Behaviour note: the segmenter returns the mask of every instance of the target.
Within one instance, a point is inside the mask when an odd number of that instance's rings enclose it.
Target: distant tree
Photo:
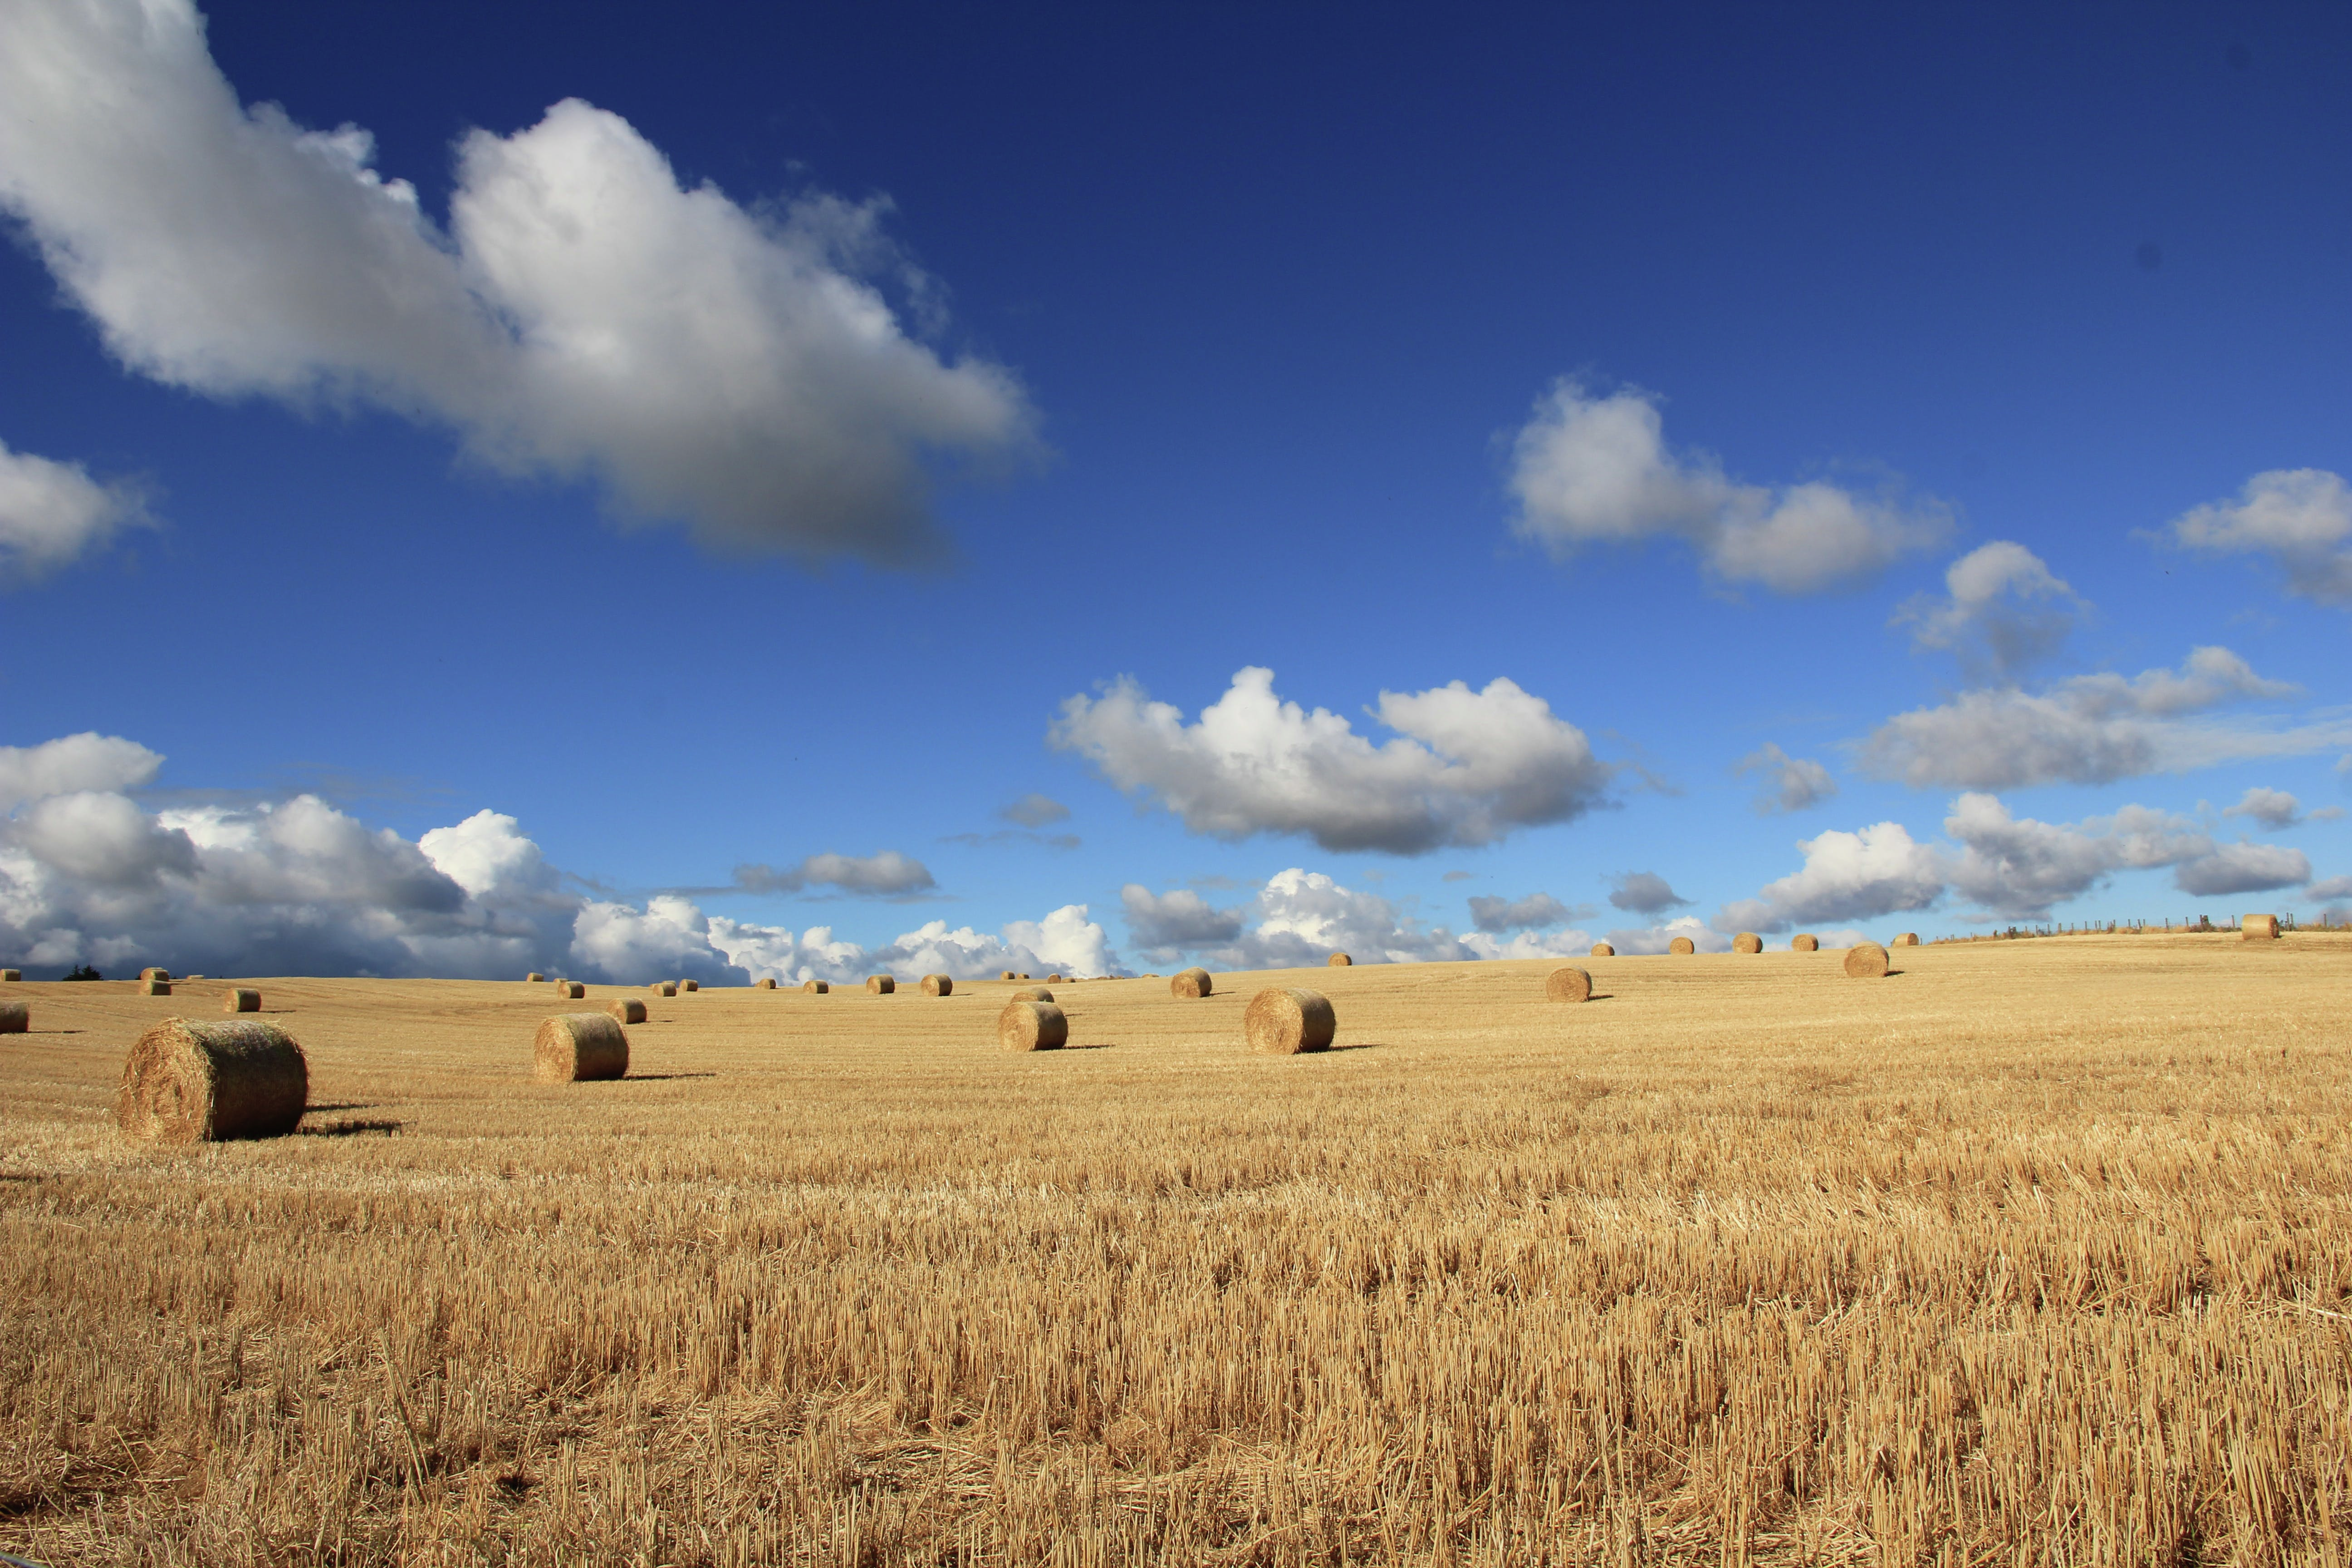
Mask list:
[[[66,973],[62,978],[67,981],[101,981],[104,977],[98,969],[87,964],[79,966]]]

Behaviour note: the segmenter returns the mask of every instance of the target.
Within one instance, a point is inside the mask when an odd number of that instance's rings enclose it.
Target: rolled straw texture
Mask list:
[[[1068,1032],[1066,1016],[1059,1006],[1051,1002],[1015,997],[1001,1010],[998,1021],[998,1039],[1001,1048],[1010,1051],[1031,1051],[1060,1048],[1066,1044]]]
[[[1557,1002],[1582,1003],[1591,997],[1592,986],[1590,973],[1580,967],[1564,966],[1549,973],[1547,977],[1545,989],[1547,999]]]
[[[1919,945],[1919,938],[1916,932],[1906,932],[1896,935],[1892,945],[1899,947],[1915,947]]]
[[[1179,973],[1170,980],[1171,995],[1181,998],[1202,998],[1211,995],[1213,990],[1213,977],[1206,970],[1196,966]]]
[[[0,969],[0,983],[10,983],[22,982],[22,971],[15,968]]]
[[[562,999],[571,1000],[584,999],[584,986],[583,983],[568,981],[559,986],[559,994]]]
[[[647,1012],[646,1005],[641,999],[627,997],[608,1004],[605,1012],[617,1022],[625,1026],[641,1024],[646,1021]]]
[[[172,984],[168,980],[150,980],[140,982],[140,992],[143,994],[154,996],[170,996],[173,993]]]
[[[0,1003],[0,1034],[26,1033],[29,1029],[29,1004],[21,1002]]]
[[[2280,920],[2275,914],[2248,914],[2242,919],[2242,940],[2263,940],[2277,939],[2280,935]]]
[[[1043,986],[1033,986],[1021,989],[1013,994],[1013,1000],[1024,1000],[1050,1003],[1055,1001],[1054,994],[1049,988]]]
[[[1244,1036],[1250,1049],[1262,1054],[1297,1054],[1326,1050],[1336,1035],[1336,1016],[1330,1003],[1319,993],[1301,987],[1270,987],[1256,994],[1244,1015]]]
[[[698,992],[699,988],[698,981],[691,979],[683,979],[677,983],[679,990],[686,993]]]
[[[804,982],[801,988],[804,994],[825,994],[829,993],[829,984],[824,981],[812,979]]]
[[[1791,943],[1791,951],[1809,952],[1818,951],[1820,943],[1817,936],[1810,933],[1803,933],[1793,937]]]
[[[951,977],[943,973],[936,973],[925,976],[920,984],[921,993],[928,996],[947,996],[952,994],[953,984]]]
[[[1591,950],[1591,956],[1599,957],[1615,956],[1615,950],[1612,944],[1604,942],[1593,944]]]
[[[143,981],[155,980],[169,982],[173,977],[169,970],[160,967],[150,967],[141,971],[138,978]]]
[[[257,1013],[260,1009],[261,998],[257,989],[242,987],[226,989],[223,996],[223,1010],[225,1014]]]
[[[1675,955],[1692,955],[1695,952],[1695,944],[1692,939],[1685,937],[1675,937],[1669,943],[1669,953]]]
[[[1747,954],[1761,953],[1763,944],[1760,936],[1752,932],[1741,932],[1735,937],[1733,947],[1734,952]]]
[[[1352,957],[1345,952],[1332,952],[1327,961],[1327,965],[1332,967],[1352,966]]]
[[[877,974],[869,977],[866,983],[866,989],[868,993],[877,994],[890,994],[895,993],[896,982],[894,977],[887,974]]]
[[[546,977],[541,972],[528,972],[526,977],[526,984],[537,984],[545,982]]]
[[[1884,978],[1889,972],[1889,956],[1886,949],[1874,942],[1864,942],[1848,950],[1843,963],[1844,972],[1850,978]]]
[[[204,1023],[175,1017],[159,1021],[138,1038],[126,1061],[115,1107],[118,1124],[130,1136],[171,1145],[292,1133],[307,1106],[308,1064],[299,1045],[272,1024],[243,1020]]]
[[[541,1022],[534,1037],[534,1077],[540,1082],[563,1082],[621,1079],[626,1075],[630,1047],[619,1023],[606,1013],[578,1013],[550,1016]]]
[[[777,983],[772,977],[763,977],[754,983],[753,988],[772,991],[777,989]]]

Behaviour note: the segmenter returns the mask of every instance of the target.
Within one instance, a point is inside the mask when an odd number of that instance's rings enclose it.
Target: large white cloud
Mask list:
[[[2035,693],[2013,686],[1965,691],[1948,702],[1896,715],[1878,727],[1858,747],[1858,761],[1865,773],[1914,785],[1989,790],[2053,783],[2099,784],[2158,773],[2179,773],[2229,762],[2299,755],[2339,747],[2352,740],[2352,721],[2335,715],[2300,725],[2273,725],[2199,715],[2236,700],[2284,697],[2294,686],[2258,676],[2242,658],[2225,647],[2200,647],[2178,671],[2153,668],[2132,678],[2107,672],[2070,678]]]
[[[1935,849],[1914,841],[1903,825],[1887,820],[1853,832],[1832,830],[1798,844],[1805,860],[1802,869],[1764,886],[1756,899],[1728,904],[1716,923],[1722,929],[1780,931],[1796,925],[1869,919],[1929,908],[1944,892],[1945,876]]]
[[[2208,552],[2265,555],[2282,569],[2288,592],[2324,604],[2352,605],[2352,489],[2341,476],[2325,469],[2267,470],[2250,479],[2235,500],[2215,501],[2193,509],[2169,524],[2168,538],[2181,547]]]
[[[111,540],[122,529],[149,521],[144,498],[135,484],[95,481],[81,466],[17,452],[0,442],[0,586],[14,586],[38,581]]]
[[[1664,440],[1657,403],[1650,395],[1630,388],[1598,396],[1576,381],[1563,378],[1544,395],[1515,438],[1509,488],[1519,507],[1515,530],[1564,559],[1588,544],[1633,542],[1662,535],[1682,538],[1695,549],[1711,574],[1728,584],[1754,583],[1781,594],[1814,593],[1871,577],[1906,551],[1929,548],[1949,531],[1947,510],[1933,503],[1904,505],[1890,494],[1869,497],[1821,480],[1772,488],[1732,481],[1707,453],[1673,453]]]
[[[1995,540],[1960,557],[1947,569],[1945,598],[1914,597],[1896,615],[1894,625],[1909,625],[1916,646],[1958,653],[1966,666],[2005,678],[2042,660],[2057,649],[2089,606],[2036,555],[2015,542]]]
[[[2128,805],[2112,816],[2071,825],[2015,817],[2005,803],[1992,795],[1972,793],[1958,796],[1945,822],[1946,832],[1957,847],[1944,855],[1943,863],[1955,892],[1990,917],[2017,920],[2043,918],[2054,906],[2101,887],[2119,869],[2179,866],[2212,852],[2211,840],[2185,817]]]
[[[164,760],[163,756],[130,740],[87,731],[27,747],[0,747],[0,812],[9,811],[27,800],[77,791],[121,791],[149,784]]]
[[[1355,731],[1348,719],[1318,708],[1310,712],[1275,695],[1272,670],[1251,666],[1237,672],[1228,691],[1188,726],[1179,708],[1154,700],[1131,679],[1114,681],[1097,697],[1072,696],[1048,733],[1050,744],[1084,754],[1118,788],[1157,797],[1193,831],[1234,840],[1259,833],[1301,834],[1330,850],[1375,849],[1412,856],[1441,847],[1487,845],[1521,827],[1571,820],[1601,804],[1612,769],[1594,756],[1582,731],[1552,714],[1548,703],[1503,678],[1475,692],[1461,681],[1415,694],[1382,692],[1372,714],[1398,737],[1378,745]]]
[[[203,20],[187,0],[58,0],[9,5],[0,64],[0,203],[25,221],[50,268],[125,364],[162,381],[215,395],[366,402],[455,428],[473,455],[504,470],[594,478],[623,518],[679,520],[718,547],[908,563],[935,542],[928,497],[934,457],[1000,460],[1033,446],[1031,411],[1010,373],[978,359],[950,360],[910,335],[872,279],[908,273],[878,232],[881,208],[812,196],[771,216],[740,206],[709,184],[684,189],[663,156],[616,115],[569,99],[513,136],[474,132],[461,141],[447,230],[432,222],[407,182],[378,175],[364,130],[303,131],[272,105],[244,107],[206,51]]]
[[[1293,867],[1269,879],[1252,898],[1231,907],[1217,909],[1189,889],[1155,895],[1139,884],[1129,884],[1121,900],[1131,942],[1149,963],[1166,966],[1194,957],[1223,970],[1322,966],[1333,952],[1346,952],[1359,963],[1535,958],[1584,952],[1593,939],[1582,930],[1516,930],[1514,924],[1554,924],[1575,914],[1541,894],[1498,912],[1504,917],[1493,928],[1457,935],[1444,925],[1424,925],[1377,893],[1345,887],[1328,875]]]
[[[959,979],[990,977],[1005,969],[1040,975],[1055,973],[1088,977],[1129,973],[1101,925],[1090,920],[1087,905],[1063,906],[1036,921],[1013,921],[992,935],[968,926],[950,930],[943,921],[933,921],[873,949],[837,939],[829,926],[812,927],[795,936],[790,930],[702,917],[680,900],[682,907],[667,912],[671,924],[690,928],[745,979],[770,977],[792,984],[814,979],[844,984],[885,972],[904,982],[939,972]]]

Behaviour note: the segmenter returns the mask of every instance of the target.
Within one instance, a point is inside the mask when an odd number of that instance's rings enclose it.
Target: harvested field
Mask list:
[[[1221,974],[1213,996],[1178,1004],[1160,980],[1092,982],[1068,995],[1069,1049],[1001,1052],[1004,983],[977,983],[919,1008],[850,987],[811,1007],[725,988],[686,1000],[592,985],[588,1003],[645,999],[625,1080],[535,1085],[529,1046],[549,998],[506,983],[258,980],[269,1018],[306,1049],[312,1109],[296,1137],[173,1152],[127,1142],[111,1121],[123,1056],[143,1027],[192,1005],[118,982],[22,985],[35,1027],[0,1048],[0,1548],[55,1565],[986,1563],[2320,1563],[2352,1552],[2352,934],[2304,932],[2248,943],[2231,931],[1903,948],[1888,979],[1855,985],[1832,953],[1591,958],[1592,1002],[1546,1002],[1547,961]],[[1241,1014],[1265,985],[1312,986],[1337,1009],[1337,1048],[1304,1057],[1251,1055]]]

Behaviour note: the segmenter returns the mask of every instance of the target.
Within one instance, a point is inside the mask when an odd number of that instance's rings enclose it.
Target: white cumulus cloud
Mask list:
[[[1948,510],[1936,503],[1902,504],[1891,495],[1870,497],[1821,480],[1774,488],[1732,481],[1707,453],[1674,453],[1664,443],[1657,401],[1636,388],[1597,395],[1572,379],[1561,379],[1542,397],[1515,439],[1509,487],[1518,507],[1515,531],[1564,559],[1594,543],[1632,543],[1664,534],[1689,542],[1713,576],[1730,584],[1754,583],[1783,595],[1814,593],[1868,578],[1905,552],[1932,547],[1948,531]]]
[[[80,466],[14,451],[0,442],[0,587],[36,583],[110,541],[122,529],[149,522],[145,499],[137,486],[120,481],[101,484]]]
[[[1805,859],[1802,869],[1766,885],[1755,899],[1728,904],[1715,924],[1723,929],[1772,931],[1834,921],[1859,921],[1928,908],[1944,891],[1945,877],[1934,848],[1915,842],[1902,824],[1887,820],[1853,832],[1829,830],[1798,845]]]
[[[2042,660],[2058,649],[2089,606],[2036,555],[2015,542],[1995,540],[1960,557],[1946,570],[1946,597],[1916,596],[1898,612],[1893,624],[1910,626],[1916,647],[1957,652],[1966,666],[2005,678]]]
[[[1733,768],[1734,776],[1759,776],[1761,786],[1752,804],[1760,816],[1805,810],[1836,795],[1838,787],[1824,765],[1816,761],[1789,756],[1777,743],[1769,743],[1742,758]]]
[[[2290,793],[2262,786],[2247,788],[2238,804],[2224,809],[2222,816],[2250,818],[2273,831],[2296,826],[2301,820],[2300,800]]]
[[[1032,412],[1012,374],[981,359],[947,357],[907,331],[877,280],[912,278],[881,235],[882,207],[812,195],[772,212],[740,205],[710,184],[684,187],[662,154],[617,115],[570,99],[509,137],[476,130],[461,139],[446,229],[424,212],[410,184],[375,172],[372,137],[357,126],[306,131],[274,105],[245,106],[208,54],[203,19],[188,0],[65,0],[8,7],[8,47],[0,52],[0,205],[24,221],[47,266],[125,365],[167,384],[217,396],[364,403],[455,429],[472,456],[505,471],[593,479],[623,519],[680,521],[713,547],[909,563],[937,542],[929,497],[937,459],[1000,461],[1033,448]]]
[[[122,791],[149,784],[164,760],[163,756],[131,741],[87,731],[27,747],[0,747],[0,812],[10,811],[26,801],[77,791]]]
[[[2269,470],[2251,478],[2236,499],[2202,504],[2175,520],[2167,530],[2170,542],[2180,547],[2217,554],[2249,554],[2268,557],[2284,574],[2288,593],[2326,604],[2352,605],[2352,489],[2341,476],[2325,469]]]
[[[1330,850],[1374,849],[1412,856],[1446,846],[1481,847],[1522,827],[1571,820],[1601,804],[1612,769],[1594,757],[1583,731],[1552,714],[1548,703],[1503,678],[1475,692],[1461,681],[1415,694],[1382,692],[1372,715],[1398,737],[1375,746],[1339,715],[1279,700],[1271,669],[1251,667],[1235,673],[1230,689],[1190,725],[1176,706],[1155,701],[1131,679],[1111,682],[1097,697],[1072,696],[1049,731],[1049,743],[1085,755],[1116,786],[1159,799],[1193,831],[1234,840],[1263,833],[1303,834]]]
[[[2205,897],[2301,887],[2312,880],[2312,867],[2304,852],[2285,847],[2242,842],[2217,846],[2208,853],[2182,863],[2175,868],[2175,884],[2186,892]]]

